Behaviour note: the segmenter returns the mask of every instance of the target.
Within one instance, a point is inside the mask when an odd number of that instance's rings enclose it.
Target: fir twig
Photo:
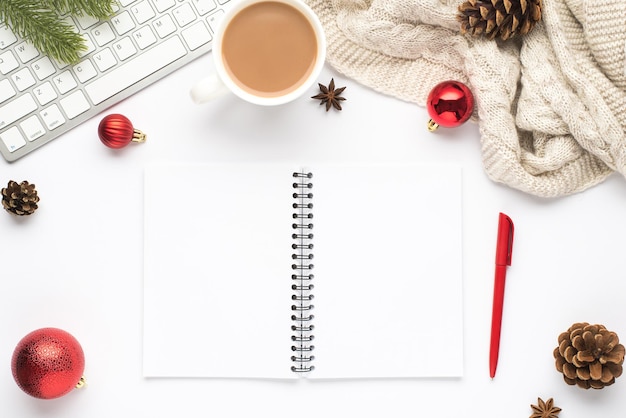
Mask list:
[[[81,35],[75,31],[73,27],[58,17],[63,13],[81,14],[85,13],[95,17],[101,18],[111,15],[113,0],[0,0],[0,22],[6,23],[14,33],[31,43],[34,47],[50,56],[58,61],[72,64],[79,61],[82,52],[86,50],[86,46]]]
[[[67,13],[78,16],[88,15],[100,19],[104,19],[112,15],[113,11],[113,0],[40,0],[42,6],[50,10],[56,10],[60,13],[63,14]]]

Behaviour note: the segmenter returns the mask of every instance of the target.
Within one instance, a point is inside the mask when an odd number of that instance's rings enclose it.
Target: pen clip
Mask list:
[[[510,217],[509,217],[503,213],[499,213],[499,218],[497,242],[496,255],[496,265],[511,265],[513,243],[514,231],[514,224]]]

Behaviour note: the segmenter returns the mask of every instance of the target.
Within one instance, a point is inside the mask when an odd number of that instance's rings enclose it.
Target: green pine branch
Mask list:
[[[115,0],[40,0],[40,2],[44,8],[51,10],[56,10],[63,14],[67,13],[78,16],[87,15],[100,19],[104,19],[110,16],[113,12],[112,6]]]
[[[0,0],[0,22],[4,22],[14,33],[33,44],[37,49],[59,61],[72,64],[79,61],[82,52],[86,50],[85,42],[81,35],[75,32],[74,28],[61,19],[59,15],[67,13],[78,16],[86,14],[101,19],[109,16],[114,12],[112,7],[115,0]]]

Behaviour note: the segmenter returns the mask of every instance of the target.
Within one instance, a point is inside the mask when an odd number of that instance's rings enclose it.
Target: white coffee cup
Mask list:
[[[292,101],[307,91],[315,82],[324,65],[326,54],[326,41],[322,26],[316,14],[300,0],[231,0],[233,3],[222,18],[215,32],[212,54],[215,68],[213,72],[193,86],[190,93],[195,103],[204,103],[220,96],[226,92],[230,92],[251,103],[270,106],[283,104]]]

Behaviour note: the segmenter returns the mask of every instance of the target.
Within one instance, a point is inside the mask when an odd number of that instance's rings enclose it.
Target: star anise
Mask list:
[[[321,93],[311,97],[313,99],[321,100],[320,105],[326,103],[326,111],[329,111],[331,107],[333,107],[338,110],[343,110],[340,102],[346,100],[345,98],[340,96],[346,87],[343,87],[335,89],[334,77],[333,79],[332,77],[328,87],[325,86],[320,83],[318,83]]]
[[[552,397],[545,402],[540,398],[538,398],[538,405],[531,405],[533,413],[529,418],[558,418],[558,415],[562,408],[555,407],[553,403]]]

